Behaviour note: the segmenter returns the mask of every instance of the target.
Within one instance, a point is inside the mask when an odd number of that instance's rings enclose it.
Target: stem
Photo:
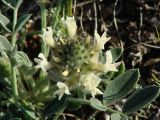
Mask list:
[[[88,105],[90,105],[90,101],[89,100],[85,100],[80,98],[74,98],[70,97],[69,96],[68,101],[74,103],[78,103]]]
[[[72,16],[72,8],[73,4],[72,0],[68,0],[68,16]]]
[[[12,35],[12,40],[11,44],[13,48],[15,48],[16,42],[16,36],[15,29],[17,22],[17,15],[18,9],[14,9],[13,22]]]
[[[97,34],[97,22],[98,24],[97,19],[97,10],[96,3],[92,4],[94,5],[95,19],[95,24],[94,35],[94,37],[96,32]],[[94,38],[94,41],[93,41],[95,45],[95,36]]]
[[[18,97],[18,93],[17,84],[16,71],[16,67],[12,65],[11,72],[12,82],[11,80],[12,85],[12,89],[13,95],[16,99]]]
[[[41,16],[41,28],[43,29],[44,28],[45,30],[47,26],[47,22],[46,18],[47,14],[46,13],[45,4],[44,0],[40,0],[40,4]],[[43,54],[47,57],[49,53],[49,47],[45,44],[44,44],[42,40],[41,46],[41,50]]]
[[[43,29],[46,29],[47,25],[46,15],[47,17],[46,11],[45,4],[44,0],[40,0],[40,4],[41,16],[41,31],[43,31]],[[45,44],[44,43],[42,39],[41,42],[41,52],[45,55],[43,56],[48,57],[49,51],[49,46],[48,46]],[[46,75],[42,70],[40,73],[40,78],[44,79]]]
[[[56,11],[55,16],[53,20],[52,30],[53,28],[54,30],[56,26],[58,22],[58,20],[59,14],[61,10],[63,2],[63,0],[59,0],[58,3]]]
[[[18,96],[18,91],[17,84],[16,71],[16,67],[12,61],[11,64],[11,76],[12,82],[11,80],[12,86],[12,91],[15,98]],[[14,32],[12,35],[12,47],[14,48],[16,44],[16,35]]]
[[[11,62],[11,77],[12,81],[11,82],[13,95],[16,99],[18,96],[18,91],[17,84],[16,71],[16,67],[12,61]],[[12,39],[11,44],[14,51],[16,44],[16,36],[15,29],[17,22],[17,15],[18,9],[14,9],[13,22],[12,35]]]
[[[17,15],[18,9],[14,9],[14,14],[13,18],[14,16],[13,21],[13,33],[15,31],[15,27],[17,22]]]
[[[69,102],[82,104],[89,105],[90,105],[90,100],[86,100],[79,98],[75,98],[69,97],[68,100]],[[110,114],[115,113],[119,113],[121,115],[125,115],[121,112],[117,111],[107,107],[105,108],[107,113],[108,111]]]
[[[120,115],[125,116],[125,114],[121,112],[114,110],[110,108],[106,107],[106,112],[109,112],[111,114],[115,113],[119,113]]]
[[[15,48],[16,44],[16,33],[12,33],[12,39],[11,43],[13,50]]]

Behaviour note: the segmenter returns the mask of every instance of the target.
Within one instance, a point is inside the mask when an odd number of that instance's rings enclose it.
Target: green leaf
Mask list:
[[[113,73],[112,79],[116,77],[117,77],[125,72],[125,65],[123,61],[118,67],[117,66],[118,71]]]
[[[110,83],[108,86],[107,85],[103,95],[103,100],[104,104],[109,104],[119,100],[127,95],[134,87],[134,86],[137,82],[139,78],[139,71],[137,69],[134,69],[130,70],[122,74],[117,77],[112,81]]]
[[[23,64],[25,65],[21,65],[19,69],[27,76],[33,75],[36,71],[35,67],[30,66],[32,65],[27,65]]]
[[[120,48],[113,48],[109,51],[111,51],[113,59],[113,62],[117,61],[120,57],[122,53],[122,49]]]
[[[10,78],[10,67],[11,67],[9,59],[7,59],[4,57],[0,57],[0,83],[3,87],[3,83],[4,84],[6,88],[9,84],[10,86],[10,81],[11,83]]]
[[[151,102],[157,97],[159,93],[160,87],[156,86],[152,85],[154,86],[149,86],[145,88],[138,90],[132,95],[130,96],[126,102],[123,107],[123,112],[129,114],[138,110],[142,108]]]
[[[3,4],[4,3],[8,6],[13,9],[18,9],[22,3],[24,1],[22,0],[2,0]]]
[[[118,113],[113,113],[115,114],[111,114],[111,120],[121,120],[121,115]]]
[[[43,115],[46,117],[50,117],[56,114],[63,112],[67,105],[67,96],[65,95],[60,99],[62,100],[58,100],[58,98],[56,98],[49,104],[48,104],[44,110]]]
[[[0,35],[0,52],[1,50],[4,51],[11,51],[12,49],[12,48],[8,40],[7,41],[7,37],[6,39],[5,37]]]
[[[22,0],[18,0],[16,3],[16,4],[15,8],[18,9],[22,3],[24,1]]]
[[[26,65],[31,66],[32,64],[26,53],[25,53],[21,51],[16,51],[15,56],[14,56],[16,60],[18,66]]]
[[[41,94],[47,91],[48,91],[48,90],[50,86],[50,85],[49,81],[45,79],[41,79],[41,80],[36,81],[36,88],[34,89],[34,93],[37,94]]]
[[[3,28],[7,31],[10,32],[10,30],[6,27],[10,22],[10,20],[6,17],[4,15],[0,14],[0,23]]]
[[[15,4],[15,0],[3,0],[1,1],[9,7],[13,9],[14,9]]]
[[[1,14],[0,15],[0,22],[3,26],[7,26],[5,25],[9,24],[10,20],[5,16]]]
[[[25,24],[29,19],[31,16],[31,14],[27,14],[25,15],[24,15],[18,19],[15,29],[15,31],[13,32],[17,33]]]
[[[27,109],[27,108],[20,107],[21,110],[23,114],[26,118],[31,119],[38,120],[38,119],[35,114],[34,111],[28,110]]]
[[[81,104],[80,103],[70,102],[69,101],[67,108],[69,111],[76,111],[81,108]]]
[[[90,104],[92,107],[101,111],[106,111],[106,107],[100,102],[102,101],[99,101],[99,100],[95,98],[91,98],[90,100]]]

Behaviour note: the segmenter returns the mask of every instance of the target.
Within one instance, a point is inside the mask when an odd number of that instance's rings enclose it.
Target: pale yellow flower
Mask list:
[[[99,62],[99,52],[97,52],[93,53],[93,56],[89,59],[89,63],[91,67],[93,70],[97,69],[100,63]]]
[[[103,33],[101,37],[100,36],[96,31],[95,34],[95,38],[96,40],[95,49],[98,51],[102,49],[104,49],[104,47],[105,43],[111,39],[110,37],[106,37],[106,32]]]
[[[110,50],[109,50],[107,51],[106,52],[106,63],[105,64],[101,66],[101,70],[105,72],[113,71],[117,72],[115,71],[118,71],[116,67],[117,66],[116,63],[113,63],[113,58]]]
[[[74,15],[73,17],[69,17],[67,16],[65,20],[64,17],[62,18],[61,19],[63,25],[67,30],[69,34],[69,37],[72,39],[74,39],[75,33],[76,35],[77,26],[76,22],[74,18]]]
[[[90,62],[91,69],[95,70],[99,70],[105,72],[106,73],[110,71],[117,71],[117,68],[115,68],[119,65],[117,63],[113,63],[113,58],[110,50],[106,51],[106,62],[104,64],[99,61],[99,52],[95,52],[93,56],[91,57]]]
[[[60,100],[64,94],[68,94],[69,95],[70,94],[68,86],[64,83],[60,82],[59,83],[58,81],[57,86],[59,89],[54,93],[59,95],[59,98],[58,99]]]
[[[43,33],[42,38],[45,44],[46,44],[51,47],[54,47],[55,45],[55,40],[53,38],[53,31],[51,27],[47,27],[47,29],[43,29]]]
[[[43,53],[40,53],[38,56],[38,58],[34,58],[34,60],[38,65],[35,66],[36,69],[39,69],[40,68],[45,72],[52,67],[52,64],[49,62],[48,62]]]
[[[81,75],[80,82],[82,86],[84,86],[85,89],[91,93],[92,97],[95,97],[96,94],[103,94],[97,87],[101,81],[102,80],[93,73],[88,73],[86,74],[82,76]]]
[[[66,70],[62,72],[63,77],[64,76],[68,76],[69,72],[70,71]]]

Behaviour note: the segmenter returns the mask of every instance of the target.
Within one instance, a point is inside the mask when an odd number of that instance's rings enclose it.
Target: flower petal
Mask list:
[[[42,37],[44,42],[45,43],[51,47],[54,47],[55,45],[55,40],[53,38],[53,31],[51,27],[47,27],[47,30],[43,29],[43,33]]]
[[[98,68],[99,60],[99,52],[98,52],[94,53],[94,54],[89,60],[89,64],[91,69],[94,70]]]
[[[68,87],[65,83],[59,82],[58,81],[57,86],[59,89],[54,93],[59,95],[59,101],[61,99],[64,94],[68,94],[69,96],[70,93]]]
[[[101,81],[102,80],[93,73],[88,73],[84,75],[80,78],[81,85],[85,87],[85,89],[91,93],[92,97],[95,97],[96,94],[102,94],[102,92],[98,89],[96,88],[99,84]]]
[[[110,50],[106,51],[106,63],[112,63],[113,61],[113,59],[112,54]]]
[[[61,19],[63,26],[68,30],[69,36],[71,39],[74,39],[75,33],[76,35],[77,26],[76,22],[74,18],[74,15],[73,17],[69,17],[67,16],[65,21],[64,17],[62,18]]]
[[[34,60],[38,65],[35,66],[36,69],[39,69],[40,68],[45,72],[52,67],[52,64],[49,62],[47,60],[44,55],[44,54],[41,53],[37,56],[40,58],[34,58]]]
[[[116,64],[109,64],[105,63],[107,64],[99,64],[98,69],[98,70],[102,71],[106,73],[110,71],[114,71],[117,72],[118,71],[115,65]]]
[[[107,41],[110,40],[110,36],[109,38],[106,37],[106,33],[105,31],[101,37],[100,36],[96,31],[95,33],[95,38],[97,42],[95,45],[95,50],[98,51],[105,48],[104,47],[104,46]]]
[[[91,91],[92,98],[93,96],[94,98],[96,94],[102,94],[104,93],[97,88],[96,88],[92,90]]]
[[[70,71],[66,70],[62,72],[63,77],[64,76],[68,76],[69,72]]]

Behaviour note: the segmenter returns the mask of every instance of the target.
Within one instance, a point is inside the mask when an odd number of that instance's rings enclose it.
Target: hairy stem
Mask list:
[[[74,103],[78,103],[88,105],[90,105],[90,101],[89,100],[85,100],[80,98],[74,98],[70,97],[69,96],[68,101]]]
[[[75,98],[69,97],[68,100],[69,102],[82,104],[89,105],[90,105],[90,100],[86,100],[79,98]],[[105,108],[107,113],[108,111],[110,114],[115,113],[119,113],[121,115],[125,115],[121,112],[117,111],[107,107]]]
[[[47,26],[47,22],[46,15],[47,17],[45,5],[45,0],[40,0],[40,4],[41,18],[41,30],[42,32],[44,28],[45,30]],[[45,44],[44,43],[42,39],[41,42],[41,52],[46,56],[44,57],[48,57],[49,51],[49,46],[48,46]],[[40,78],[44,79],[46,75],[43,71],[41,71],[40,76]]]
[[[12,61],[11,64],[11,77],[12,81],[11,82],[13,95],[16,99],[18,96],[18,91],[17,84],[16,71],[16,67]],[[16,36],[15,29],[17,22],[17,15],[18,9],[14,9],[13,22],[12,35],[12,39],[11,43],[13,50],[15,49],[16,45]]]
[[[73,1],[72,0],[68,0],[68,16],[72,16],[72,11]]]
[[[11,44],[14,49],[16,45],[16,36],[15,29],[17,22],[17,15],[18,9],[14,9],[13,22],[12,35],[12,39]]]
[[[42,32],[44,27],[45,30],[47,26],[47,22],[46,18],[47,14],[46,13],[45,4],[44,0],[40,0],[40,4],[41,16],[41,28]],[[44,43],[42,40],[41,46],[41,50],[43,54],[47,57],[49,53],[49,47],[45,44]]]
[[[17,84],[16,72],[16,68],[17,67],[13,66],[12,65],[11,72],[12,82],[11,80],[12,88],[13,95],[16,99],[18,97],[18,93]]]
[[[59,0],[57,6],[55,16],[53,19],[52,28],[53,30],[55,28],[58,22],[58,20],[59,14],[62,8],[63,0]]]

